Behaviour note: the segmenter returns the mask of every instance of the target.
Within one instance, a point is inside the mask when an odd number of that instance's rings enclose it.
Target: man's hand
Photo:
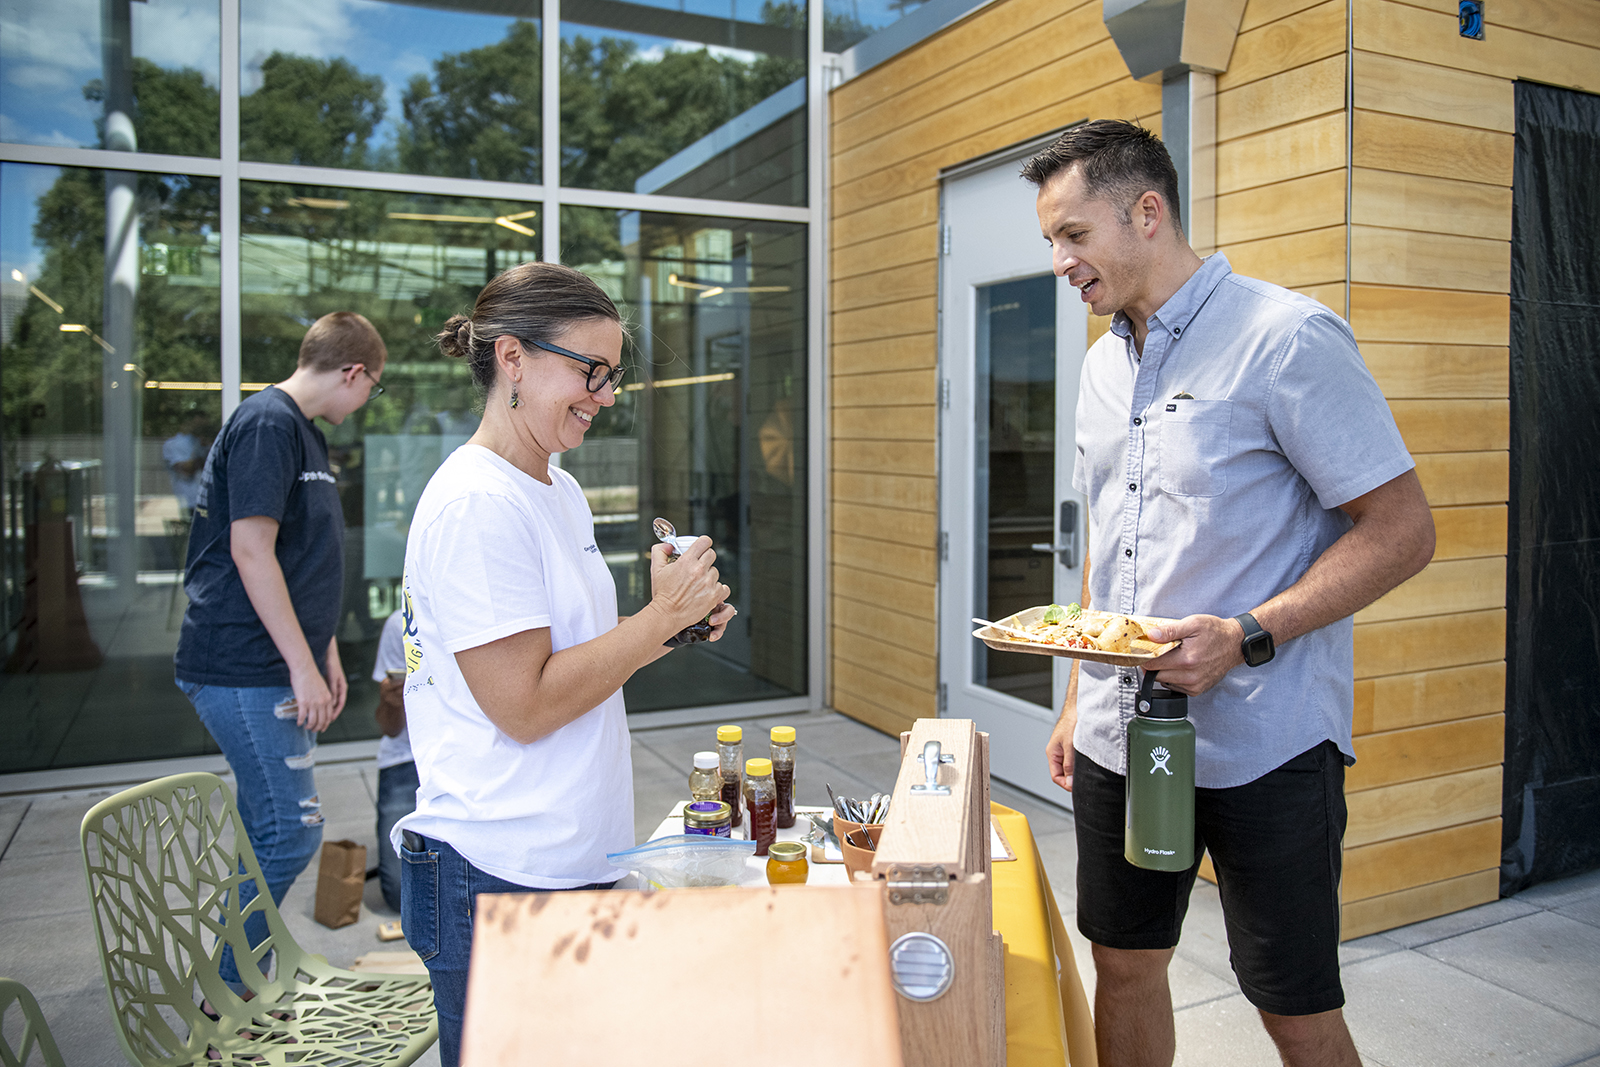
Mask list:
[[[1150,639],[1157,642],[1182,641],[1179,646],[1143,665],[1146,671],[1160,671],[1159,680],[1162,686],[1194,697],[1217,685],[1228,672],[1244,663],[1241,645],[1244,636],[1242,626],[1233,620],[1210,615],[1192,615],[1167,626],[1146,630]]]
[[[1078,682],[1078,664],[1074,662],[1071,668],[1067,689],[1058,721],[1047,744],[1046,753],[1051,779],[1059,786],[1068,792],[1072,791],[1075,759],[1074,736],[1077,716],[1076,705]]]
[[[1076,722],[1075,709],[1064,709],[1063,713],[1055,727],[1049,740],[1046,751],[1051,779],[1059,786],[1068,792],[1072,792],[1075,757],[1073,738]]]

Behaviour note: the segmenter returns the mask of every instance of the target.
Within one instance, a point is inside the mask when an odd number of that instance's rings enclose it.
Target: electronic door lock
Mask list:
[[[1035,543],[1030,546],[1035,551],[1056,553],[1062,566],[1070,570],[1078,567],[1078,512],[1079,506],[1077,500],[1064,500],[1060,506],[1059,532],[1061,539],[1060,543]]]

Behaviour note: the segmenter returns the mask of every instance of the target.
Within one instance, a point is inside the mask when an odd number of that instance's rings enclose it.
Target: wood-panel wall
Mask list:
[[[1543,0],[1485,5],[1489,20],[1483,42],[1460,38],[1452,5],[1392,0],[1354,0],[1349,318],[1370,367],[1388,398],[1433,506],[1439,545],[1428,569],[1357,616],[1356,763],[1346,783],[1352,821],[1346,841],[1345,934],[1353,937],[1490,900],[1498,896],[1504,739],[1506,538],[1509,461],[1509,302],[1515,78],[1523,77],[1590,91],[1600,90],[1600,4],[1592,0]]]
[[[828,573],[832,707],[892,734],[909,728],[915,718],[936,715],[937,663],[937,266],[940,169],[1090,117],[1136,118],[1159,130],[1160,87],[1133,82],[1102,22],[1100,0],[998,0],[974,16],[847,83],[832,94],[830,321],[831,338],[832,452]]]
[[[1509,256],[1515,77],[1600,92],[1600,1],[1536,0],[1489,5],[1486,41],[1460,39],[1452,5],[1422,0],[1248,0],[1229,69],[1217,80],[1217,244],[1238,271],[1293,288],[1345,313],[1416,461],[1439,530],[1436,558],[1422,574],[1356,616],[1356,765],[1349,772],[1343,934],[1356,937],[1493,899],[1498,891],[1505,664],[1505,563],[1509,454]],[[1160,131],[1159,87],[1132,82],[1101,22],[1100,2],[1001,0],[832,93],[831,333],[833,489],[829,565],[832,706],[892,734],[936,710],[937,484],[935,479],[938,170],[1086,117],[1133,117]],[[1091,342],[1109,321],[1090,318]]]

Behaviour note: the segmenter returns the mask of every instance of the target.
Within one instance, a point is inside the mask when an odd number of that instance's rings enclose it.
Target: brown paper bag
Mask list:
[[[351,840],[325,841],[321,853],[314,910],[314,920],[330,928],[338,928],[356,922],[359,918],[366,877],[366,847]]]

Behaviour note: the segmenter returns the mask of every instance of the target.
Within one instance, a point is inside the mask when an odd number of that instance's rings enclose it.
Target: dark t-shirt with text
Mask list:
[[[176,677],[190,683],[242,687],[290,685],[288,667],[250,602],[231,554],[231,522],[260,515],[279,522],[276,553],[298,621],[320,669],[326,670],[326,652],[340,616],[343,581],[343,514],[324,436],[287,393],[270,387],[242,402],[219,434],[205,462],[193,516],[185,578],[189,600],[175,657]]]

